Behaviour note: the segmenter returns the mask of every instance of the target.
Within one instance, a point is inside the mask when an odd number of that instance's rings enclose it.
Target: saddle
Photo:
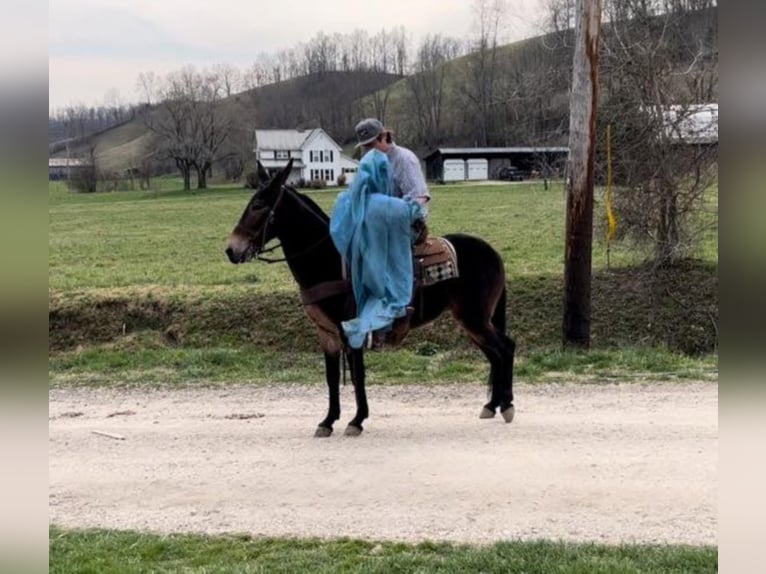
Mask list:
[[[431,286],[442,281],[458,277],[457,255],[453,246],[446,238],[434,236],[428,236],[426,232],[416,243],[413,248],[413,270],[414,282],[413,297],[419,288]],[[347,279],[337,281],[323,282],[313,287],[300,291],[301,299],[304,306],[335,296],[342,295],[346,296],[352,292],[351,282]],[[348,276],[348,268],[346,268],[346,276]]]
[[[410,329],[410,323],[414,310],[414,300],[418,293],[423,293],[421,289],[458,276],[457,256],[453,245],[446,238],[427,235],[425,228],[413,247],[413,272],[414,278],[413,299],[404,317],[395,320],[390,330],[373,332],[369,337],[368,348],[375,349],[390,345],[395,346],[405,338]],[[338,296],[345,297],[349,305],[353,306],[352,286],[350,281],[345,278],[341,280],[324,282],[300,292],[303,307],[308,307],[322,300]]]
[[[416,289],[423,287],[427,287],[442,281],[458,277],[457,255],[453,246],[448,240],[442,237],[427,236],[424,241],[415,244],[413,251],[413,269]]]
[[[416,242],[413,249],[413,266],[414,280],[413,299],[407,310],[405,316],[395,320],[389,331],[377,331],[371,334],[368,345],[369,349],[377,349],[387,346],[396,346],[405,338],[410,329],[410,323],[415,309],[414,305],[415,297],[422,296],[422,289],[443,281],[458,277],[457,256],[453,245],[446,238],[428,236],[424,233]]]

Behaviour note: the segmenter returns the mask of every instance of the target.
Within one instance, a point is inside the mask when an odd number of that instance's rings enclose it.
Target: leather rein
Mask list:
[[[267,249],[261,247],[255,254],[253,258],[269,264],[274,263],[286,262],[291,259],[296,259],[306,255],[323,243],[330,237],[329,231],[321,239],[302,251],[289,257],[275,258],[263,257],[262,254],[272,252],[282,247],[282,242]],[[267,217],[267,219],[263,227],[261,245],[265,246],[267,234],[269,226],[273,224],[275,217],[275,213],[283,199],[286,191],[293,191],[287,186],[283,185],[280,189],[279,194]],[[323,223],[327,223],[321,217],[308,208],[299,199],[298,203],[301,208],[307,211]]]
[[[304,306],[309,305],[336,295],[347,294],[352,291],[351,284],[347,279],[323,282],[312,287],[300,290],[301,301]],[[254,259],[271,264],[297,259],[310,253],[330,237],[329,231],[319,240],[300,252],[289,257],[275,258],[263,257],[262,254],[271,252],[282,247],[282,242],[267,249],[261,249],[255,253]],[[278,197],[268,214],[266,222],[263,227],[261,244],[265,245],[269,226],[273,224],[276,212],[286,192],[294,193],[288,186],[282,186]],[[307,211],[324,224],[328,223],[312,210],[307,208],[300,199],[298,203],[301,208]]]

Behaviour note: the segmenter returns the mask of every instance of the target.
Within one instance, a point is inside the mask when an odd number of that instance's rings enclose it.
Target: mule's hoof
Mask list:
[[[501,412],[502,416],[506,423],[510,423],[514,420],[515,410],[514,406],[510,406],[505,410]]]
[[[483,407],[481,412],[480,415],[480,419],[489,419],[494,417],[496,412],[486,407]]]
[[[314,435],[317,438],[325,438],[331,436],[333,429],[331,428],[325,427],[320,425],[317,428]]]
[[[350,424],[346,427],[344,434],[346,436],[350,436],[354,437],[359,436],[362,434],[363,429],[354,425]]]

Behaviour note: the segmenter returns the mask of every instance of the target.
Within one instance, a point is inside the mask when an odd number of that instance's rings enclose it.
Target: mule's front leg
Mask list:
[[[315,437],[328,437],[332,434],[334,422],[338,420],[340,416],[340,401],[339,392],[340,370],[340,352],[332,350],[325,350],[324,354],[325,360],[326,379],[329,393],[329,408],[326,418],[320,422],[315,432]]]
[[[348,356],[350,365],[352,381],[354,386],[355,397],[357,409],[355,416],[349,423],[344,434],[350,436],[359,436],[363,430],[362,422],[369,416],[369,412],[365,387],[365,369],[362,349],[350,349]]]

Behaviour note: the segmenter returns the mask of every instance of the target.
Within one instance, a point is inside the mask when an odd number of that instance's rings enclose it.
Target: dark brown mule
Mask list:
[[[346,429],[346,435],[359,435],[369,414],[365,386],[365,369],[362,349],[350,349],[346,344],[340,322],[353,317],[353,297],[348,283],[343,280],[341,259],[329,235],[329,218],[314,201],[284,184],[293,164],[291,159],[285,168],[270,179],[265,169],[259,163],[262,185],[253,196],[229,238],[226,254],[232,263],[239,264],[261,256],[266,245],[275,238],[281,242],[284,258],[299,286],[306,312],[317,327],[325,359],[326,379],[329,391],[329,409],[326,417],[318,425],[316,436],[329,436],[340,415],[339,389],[342,351],[348,357],[358,410]],[[459,276],[425,288],[413,298],[415,308],[411,322],[412,328],[427,324],[449,309],[471,339],[484,353],[490,364],[490,399],[481,412],[481,418],[493,418],[499,408],[505,422],[511,422],[514,413],[512,385],[515,343],[506,335],[506,292],[504,267],[500,255],[482,239],[462,234],[446,235],[457,252]]]

